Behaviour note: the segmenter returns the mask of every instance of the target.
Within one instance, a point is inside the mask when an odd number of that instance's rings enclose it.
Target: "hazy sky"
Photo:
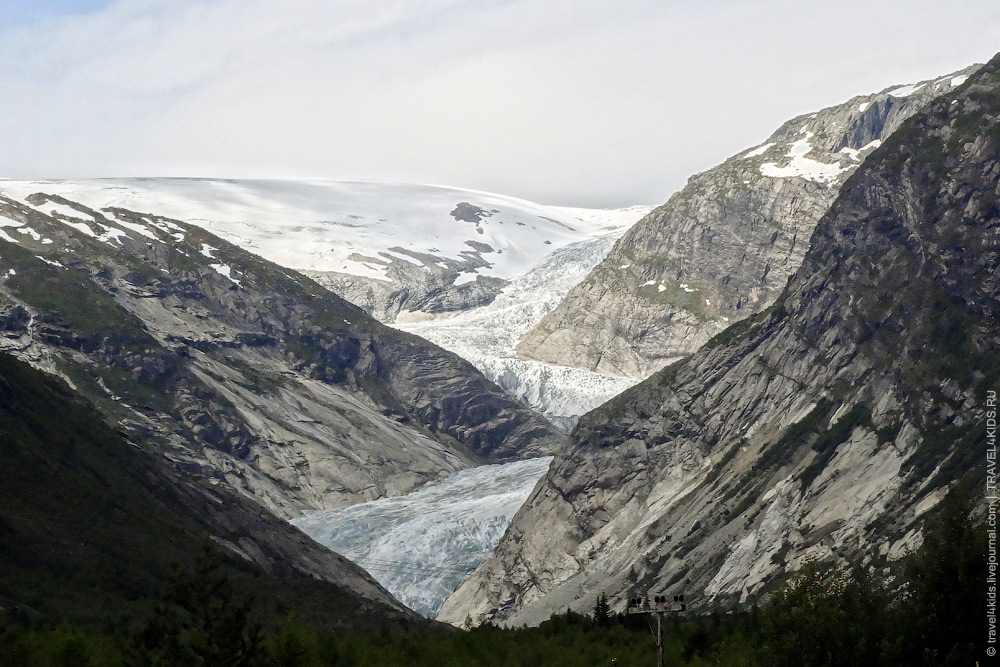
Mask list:
[[[551,204],[612,206],[663,201],[691,175],[759,142],[790,117],[889,86],[945,74],[991,57],[1000,47],[1000,3],[995,0],[801,1],[649,0],[0,0],[0,176],[13,178],[115,176],[305,177],[413,181],[489,190]]]

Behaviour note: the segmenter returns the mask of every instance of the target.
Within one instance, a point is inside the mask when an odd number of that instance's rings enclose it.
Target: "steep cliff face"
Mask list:
[[[37,366],[60,374],[120,424],[202,477],[216,479],[284,515],[297,516],[302,509],[331,507],[404,492],[474,462],[504,460],[550,453],[563,439],[547,422],[487,380],[467,362],[416,337],[384,327],[361,310],[300,275],[256,257],[198,227],[155,215],[114,208],[98,211],[60,196],[36,193],[23,198],[0,197],[0,346]]]
[[[801,263],[815,225],[834,200],[841,186],[872,150],[894,132],[904,120],[933,99],[964,81],[974,67],[945,77],[864,96],[788,121],[761,145],[737,155],[709,171],[693,176],[684,188],[626,232],[605,260],[520,342],[517,349],[520,357],[641,378],[692,352],[725,327],[769,307]]]
[[[985,432],[983,405],[1000,382],[1000,55],[955,90],[934,101],[898,129],[843,186],[840,196],[817,226],[803,263],[771,308],[727,329],[689,358],[672,365],[585,416],[572,435],[572,443],[515,518],[497,551],[447,602],[439,618],[453,622],[489,618],[517,624],[539,622],[555,609],[591,606],[597,593],[621,594],[618,605],[631,593],[684,593],[696,606],[729,605],[760,592],[769,582],[812,558],[840,565],[863,560],[880,568],[919,541],[919,519],[941,499],[949,484],[976,482]]]

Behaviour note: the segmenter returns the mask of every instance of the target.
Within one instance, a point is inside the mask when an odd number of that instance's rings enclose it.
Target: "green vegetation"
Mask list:
[[[750,331],[756,327],[760,327],[772,321],[778,322],[785,317],[786,313],[782,294],[771,306],[742,320],[735,322],[706,342],[703,347],[708,350],[729,345],[737,341],[744,340],[750,338]]]
[[[324,630],[289,613],[280,620],[259,613],[261,600],[231,581],[218,553],[205,545],[188,568],[175,567],[166,588],[140,623],[81,627],[31,615],[20,606],[0,613],[0,665],[72,665],[76,667],[198,665],[314,667],[343,666],[515,667],[601,665],[654,665],[656,656],[646,617],[611,615],[605,595],[598,598],[593,618],[567,611],[534,628],[502,629],[487,625],[467,631],[454,631],[434,624],[410,629],[384,623],[381,628]],[[965,497],[953,492],[944,502],[939,515],[927,524],[924,546],[905,562],[901,578],[889,588],[864,568],[835,574],[810,563],[764,604],[735,613],[665,618],[664,664],[685,666],[818,667],[897,665],[973,665],[984,648],[985,626],[980,621],[985,573],[985,531],[971,522]]]

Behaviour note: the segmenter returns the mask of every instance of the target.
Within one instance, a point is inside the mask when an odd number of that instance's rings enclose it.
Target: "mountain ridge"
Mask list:
[[[606,211],[547,206],[504,195],[454,187],[368,181],[135,178],[68,181],[0,181],[0,186],[22,198],[36,191],[47,191],[98,209],[117,207],[151,211],[196,225],[287,268],[303,272],[385,323],[408,313],[440,314],[488,304],[508,281],[524,273],[558,248],[628,226],[629,211]]]
[[[976,486],[984,392],[999,382],[1000,262],[1000,59],[998,55],[953,91],[913,115],[847,180],[833,206],[816,227],[806,257],[774,305],[722,332],[692,356],[671,365],[583,417],[545,479],[514,519],[493,557],[448,599],[438,618],[452,622],[492,620],[508,624],[537,623],[555,609],[591,607],[600,591],[684,593],[698,608],[729,607],[757,596],[780,577],[813,558],[839,567],[860,562],[883,569],[920,542],[920,520],[953,484]]]
[[[313,623],[367,627],[373,614],[398,623],[415,623],[419,619],[386,592],[361,568],[309,540],[290,525],[228,490],[191,477],[122,434],[109,428],[96,408],[58,380],[4,353],[0,353],[0,463],[5,481],[0,491],[0,610],[15,607],[53,620],[92,623],[106,620],[104,615],[147,614],[158,592],[170,579],[172,565],[186,564],[208,538],[231,558],[223,568],[241,590],[255,592],[270,614],[280,614],[281,605],[290,605]]]
[[[642,378],[696,349],[729,324],[769,307],[803,260],[813,228],[832,203],[842,183],[899,124],[931,100],[964,81],[977,65],[912,86],[892,87],[788,120],[760,145],[741,151],[716,167],[690,177],[687,185],[626,232],[605,259],[518,343],[517,352],[523,358]]]

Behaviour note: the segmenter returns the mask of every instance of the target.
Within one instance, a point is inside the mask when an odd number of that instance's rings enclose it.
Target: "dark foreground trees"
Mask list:
[[[250,595],[234,589],[219,565],[219,556],[207,545],[188,568],[177,568],[169,586],[142,620],[113,622],[102,628],[71,628],[11,607],[0,613],[0,667],[43,665],[83,667],[126,666],[277,667],[366,666],[501,667],[648,665],[655,665],[655,653],[646,618],[615,616],[606,597],[599,598],[593,618],[570,612],[556,615],[538,628],[507,630],[486,626],[463,632],[432,626],[410,631],[386,625],[381,631],[319,630],[297,621],[293,614],[279,619],[256,616]],[[927,523],[923,545],[892,578],[881,579],[882,570],[869,567],[834,574],[812,563],[762,605],[740,612],[669,619],[664,629],[664,664],[689,666],[764,667],[797,667],[936,666],[985,664],[986,630],[985,618],[986,532],[970,520],[968,502],[956,493],[946,499],[936,519]]]

